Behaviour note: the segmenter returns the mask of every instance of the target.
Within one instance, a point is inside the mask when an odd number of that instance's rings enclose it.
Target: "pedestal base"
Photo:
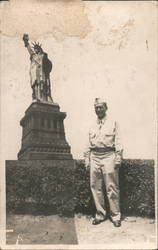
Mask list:
[[[18,160],[29,160],[33,159],[34,160],[60,159],[62,160],[67,159],[72,159],[72,156],[70,152],[70,147],[67,142],[65,136],[64,124],[63,122],[66,116],[66,112],[60,112],[60,108],[58,104],[52,103],[33,102],[26,111],[24,117],[19,124],[23,127],[22,140],[22,144],[21,149],[18,154]]]

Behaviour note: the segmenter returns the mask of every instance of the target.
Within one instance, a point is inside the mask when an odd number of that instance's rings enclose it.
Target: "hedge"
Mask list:
[[[71,215],[75,212],[79,212],[85,214],[92,214],[95,212],[95,208],[92,197],[89,185],[89,172],[85,171],[84,160],[75,160],[75,168],[69,167],[64,167],[60,164],[55,167],[51,167],[51,160],[47,161],[35,161],[7,161],[6,166],[6,190],[7,212],[22,213],[32,213],[36,214],[41,213],[46,214],[50,214],[54,213],[62,215]],[[154,187],[154,160],[133,160],[127,159],[124,160],[120,169],[120,190],[121,198],[120,196],[121,211],[123,214],[130,215],[148,216],[155,217]]]
[[[74,168],[67,168],[61,165],[61,161],[57,161],[58,167],[53,166],[50,160],[42,160],[44,161],[37,160],[31,161],[7,161],[6,174],[6,195],[7,211],[17,212],[24,213],[33,213],[38,214],[42,213],[47,214],[51,213],[64,214],[71,214],[74,210],[75,203],[74,186]]]
[[[125,159],[122,164],[119,172],[120,194],[120,198],[121,212],[126,215],[133,215],[146,216],[155,217],[155,207],[154,176],[154,160],[137,160]],[[77,190],[76,194],[77,202],[76,211],[79,212],[89,213],[93,214],[95,210],[94,205],[89,186],[89,173],[85,172],[84,161],[76,161],[76,179],[80,181],[77,182]]]

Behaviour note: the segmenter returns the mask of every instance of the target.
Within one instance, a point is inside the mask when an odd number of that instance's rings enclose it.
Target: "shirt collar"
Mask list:
[[[107,118],[107,114],[103,119],[97,119],[97,124],[100,124],[98,125],[103,124],[104,124]]]

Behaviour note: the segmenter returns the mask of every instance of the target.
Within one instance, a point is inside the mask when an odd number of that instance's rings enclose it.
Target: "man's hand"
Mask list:
[[[115,169],[119,169],[121,166],[122,158],[122,154],[119,152],[117,152],[115,156]]]
[[[121,167],[121,163],[115,163],[115,169],[119,169]]]
[[[87,171],[90,169],[90,164],[89,159],[85,159],[85,167]]]

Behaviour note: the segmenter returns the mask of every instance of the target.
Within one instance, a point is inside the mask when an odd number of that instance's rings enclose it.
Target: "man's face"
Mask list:
[[[107,108],[106,108],[104,104],[97,104],[95,107],[95,111],[97,116],[98,116],[99,119],[103,119],[105,117]]]

